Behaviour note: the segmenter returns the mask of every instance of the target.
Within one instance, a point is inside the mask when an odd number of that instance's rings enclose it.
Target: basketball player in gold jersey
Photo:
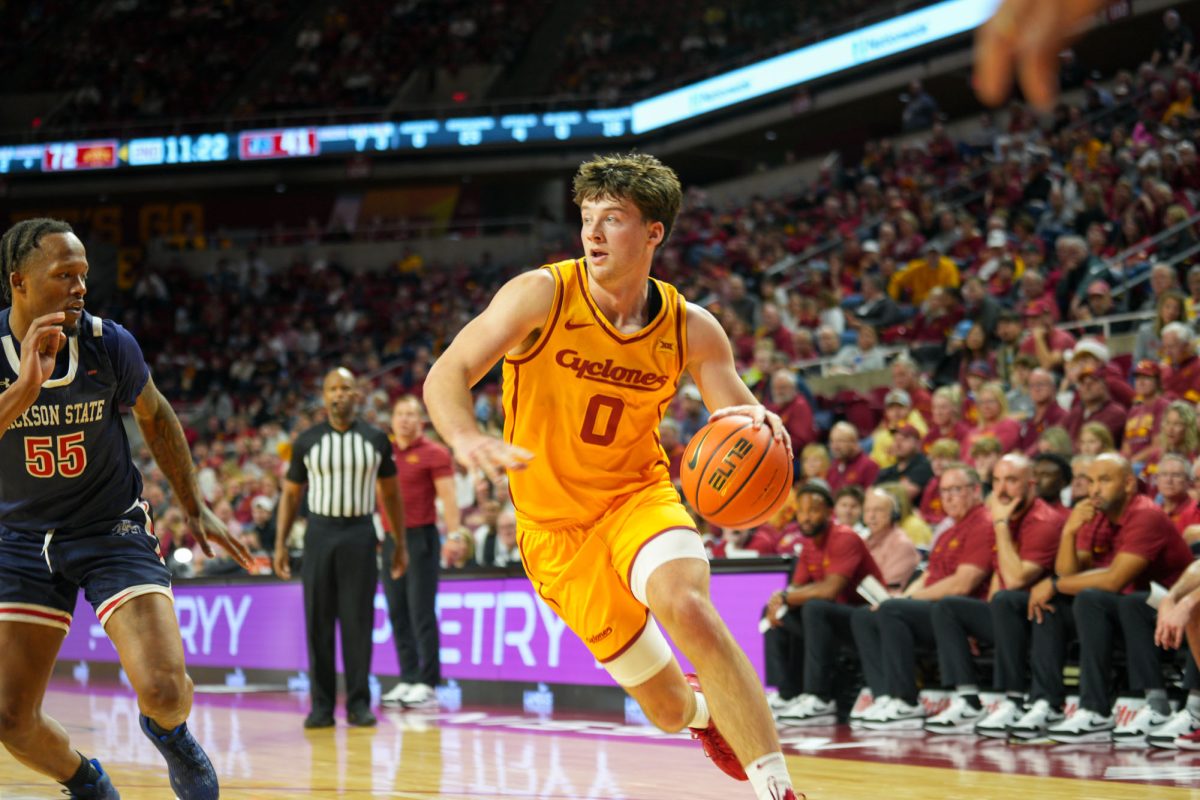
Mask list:
[[[430,370],[424,389],[432,421],[463,466],[480,468],[494,479],[506,469],[519,523],[518,542],[526,570],[538,591],[660,729],[674,732],[688,726],[718,767],[739,780],[750,780],[759,800],[791,800],[795,797],[758,677],[710,602],[708,562],[699,536],[670,481],[656,430],[685,370],[691,374],[714,418],[738,413],[751,416],[791,449],[781,421],[759,404],[737,374],[727,337],[710,312],[686,302],[673,286],[649,277],[655,250],[666,241],[681,205],[681,188],[675,173],[650,155],[603,156],[582,165],[574,179],[574,199],[581,209],[584,257],[520,274],[499,290],[486,310],[464,328]],[[482,434],[475,423],[470,389],[503,356],[505,427],[503,440]],[[683,675],[656,620],[695,667],[700,677]]]

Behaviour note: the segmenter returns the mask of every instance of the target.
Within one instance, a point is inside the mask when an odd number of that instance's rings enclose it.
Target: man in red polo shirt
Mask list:
[[[1002,457],[993,470],[993,492],[987,503],[992,518],[996,544],[988,601],[975,597],[947,596],[933,604],[932,615],[942,682],[955,687],[955,695],[948,708],[926,722],[925,730],[941,734],[977,734],[1007,737],[1007,726],[1019,718],[1027,681],[1028,625],[1018,630],[997,630],[990,604],[1000,602],[1015,603],[1018,610],[1026,607],[1029,587],[1053,569],[1064,517],[1038,497],[1033,462],[1023,454],[1011,453]],[[978,672],[969,639],[996,645],[995,689],[1005,693],[1006,699],[991,713],[985,714],[979,695]]]
[[[1038,368],[1031,371],[1028,381],[1028,391],[1034,406],[1034,413],[1021,423],[1018,448],[1027,455],[1036,455],[1038,440],[1047,429],[1062,424],[1068,413],[1057,403],[1055,378],[1048,370]]]
[[[771,374],[771,402],[766,404],[768,409],[779,415],[791,437],[793,452],[799,454],[806,445],[817,441],[817,433],[814,423],[813,411],[804,396],[798,391],[795,373],[789,369],[780,369]],[[796,466],[800,466],[798,460]]]
[[[398,484],[404,500],[406,535],[410,559],[408,571],[399,580],[384,575],[384,589],[401,672],[400,682],[381,698],[384,705],[427,706],[436,702],[434,688],[440,681],[439,634],[435,606],[437,592],[440,548],[435,497],[441,500],[447,531],[459,530],[460,517],[455,494],[452,462],[448,449],[422,435],[424,408],[415,396],[404,396],[397,400],[393,408],[391,423]],[[383,558],[387,564],[391,537],[385,537]]]
[[[1063,424],[1069,433],[1073,442],[1077,442],[1079,434],[1084,424],[1090,422],[1100,422],[1111,432],[1115,444],[1120,445],[1123,437],[1126,418],[1126,410],[1110,398],[1109,391],[1101,368],[1089,364],[1078,372],[1075,383],[1081,402],[1068,414]]]
[[[819,483],[806,483],[798,489],[796,520],[805,539],[789,586],[770,597],[764,617],[772,627],[765,634],[767,682],[778,687],[780,699],[791,701],[776,710],[776,717],[792,725],[835,724],[837,708],[833,698],[833,662],[839,647],[854,650],[848,623],[852,608],[863,603],[855,588],[869,575],[883,583],[883,576],[861,536],[833,520],[833,496]]]
[[[932,394],[928,430],[921,443],[922,449],[927,455],[939,439],[947,438],[962,442],[974,427],[962,419],[963,403],[961,386],[956,385],[948,385],[939,388]]]
[[[863,713],[862,726],[874,730],[901,729],[920,729],[924,725],[925,711],[919,701],[915,670],[917,643],[931,648],[935,643],[932,615],[934,601],[950,596],[986,597],[996,539],[990,514],[983,504],[980,478],[973,468],[957,463],[945,468],[939,486],[946,512],[955,522],[934,541],[926,572],[906,589],[902,597],[885,601],[876,609],[856,609],[851,618],[853,634],[863,664],[882,665],[875,676],[867,671],[867,680],[876,701]]]
[[[880,467],[861,449],[858,432],[854,425],[844,421],[835,424],[830,431],[829,442],[834,462],[827,474],[826,480],[833,494],[845,486],[858,486],[865,489],[874,484]]]
[[[1176,322],[1165,325],[1162,331],[1163,350],[1168,365],[1163,376],[1162,383],[1164,393],[1170,400],[1183,399],[1193,403],[1200,402],[1200,359],[1194,351],[1194,334],[1189,326],[1181,322]]]
[[[1124,409],[1130,408],[1135,403],[1135,390],[1130,384],[1123,370],[1112,361],[1108,347],[1097,338],[1089,336],[1079,340],[1071,351],[1066,354],[1067,364],[1066,375],[1073,380],[1078,373],[1089,367],[1099,370],[1103,377],[1109,392],[1109,397]]]
[[[1125,434],[1120,453],[1133,463],[1145,462],[1154,450],[1154,443],[1158,436],[1160,420],[1169,402],[1162,394],[1160,385],[1161,373],[1159,365],[1155,361],[1141,360],[1134,368],[1135,405],[1130,409],[1125,426]]]
[[[1151,580],[1171,587],[1192,561],[1191,551],[1167,516],[1150,498],[1137,494],[1137,479],[1128,461],[1112,453],[1098,456],[1089,469],[1091,487],[1087,500],[1076,505],[1064,529],[1056,562],[1057,577],[1043,579],[1031,589],[1028,612],[1039,624],[1053,616],[1076,628],[1080,651],[1080,705],[1073,715],[1048,727],[1047,735],[1053,740],[1067,743],[1115,740],[1126,744],[1144,744],[1151,729],[1167,722],[1169,710],[1162,671],[1154,645],[1155,611],[1146,603]],[[1124,640],[1130,685],[1146,689],[1147,705],[1134,718],[1118,727],[1111,713],[1112,698],[1109,689],[1113,644]],[[1111,537],[1112,544],[1104,558],[1089,559],[1076,542],[1077,535],[1081,544],[1090,537],[1094,553],[1096,540]],[[1034,642],[1035,675],[1039,655]]]
[[[1193,481],[1193,468],[1186,459],[1177,454],[1166,454],[1159,460],[1156,481],[1157,488],[1162,497],[1162,509],[1182,536],[1191,525],[1200,524],[1200,507],[1190,495]]]

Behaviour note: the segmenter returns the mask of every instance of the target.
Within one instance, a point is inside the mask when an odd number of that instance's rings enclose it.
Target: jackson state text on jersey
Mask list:
[[[0,526],[38,534],[54,529],[56,539],[112,527],[138,500],[142,487],[141,477],[134,465],[118,406],[134,404],[150,376],[137,340],[120,325],[83,312],[77,333],[60,352],[51,378],[44,383],[35,403],[0,436]],[[10,329],[10,308],[0,312],[0,387],[7,388],[19,375],[20,343]]]

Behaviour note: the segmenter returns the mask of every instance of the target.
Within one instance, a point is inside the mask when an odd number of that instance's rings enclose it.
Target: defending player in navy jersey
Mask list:
[[[249,554],[204,503],[197,484],[191,456],[175,413],[154,385],[136,339],[119,325],[84,311],[88,268],[84,246],[65,222],[35,218],[16,224],[0,238],[0,285],[11,306],[0,312],[0,697],[0,742],[22,764],[63,783],[70,798],[119,798],[101,765],[72,749],[64,728],[42,712],[42,699],[81,588],[115,647],[139,700],[141,727],[167,761],[172,789],[181,800],[209,800],[218,797],[217,777],[205,753],[185,726],[193,696],[171,594],[169,575],[153,532],[149,506],[140,497],[143,482],[133,462],[119,411],[129,405],[144,439],[170,483],[202,548],[212,556],[211,541],[221,544],[243,567],[251,563]]]

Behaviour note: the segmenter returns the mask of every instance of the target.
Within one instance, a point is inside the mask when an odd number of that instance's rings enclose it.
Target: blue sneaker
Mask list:
[[[62,791],[67,797],[82,800],[120,800],[120,795],[113,785],[109,776],[103,769],[98,760],[92,758],[90,762],[100,776],[95,783],[85,785],[83,794],[73,794],[68,790]]]
[[[149,718],[140,714],[140,726],[145,734],[153,743],[167,762],[171,787],[179,800],[217,800],[219,796],[218,778],[210,761],[203,749],[187,729],[186,722],[167,734],[161,736],[153,732],[149,726]]]

